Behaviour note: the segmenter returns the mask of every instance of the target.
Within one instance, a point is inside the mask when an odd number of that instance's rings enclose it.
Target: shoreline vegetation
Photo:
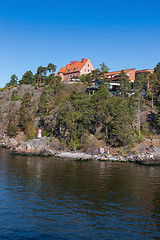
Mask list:
[[[103,77],[109,68],[103,63],[99,69],[94,70],[90,73],[81,76],[78,82],[61,82],[61,76],[55,76],[56,66],[51,63],[46,67],[39,66],[35,75],[29,70],[23,75],[20,81],[15,74],[11,76],[11,80],[0,92],[0,145],[4,147],[10,147],[12,154],[21,154],[66,157],[77,159],[91,159],[121,161],[129,161],[141,163],[152,163],[159,164],[160,152],[160,61],[152,72],[139,73],[136,77],[134,82],[131,82],[128,75],[122,70],[116,80],[118,84],[113,93],[110,88],[111,80],[107,77]],[[86,89],[94,83],[99,84],[95,91],[89,94]],[[100,154],[99,148],[110,149],[109,154]],[[36,139],[38,130],[42,131],[42,139]]]

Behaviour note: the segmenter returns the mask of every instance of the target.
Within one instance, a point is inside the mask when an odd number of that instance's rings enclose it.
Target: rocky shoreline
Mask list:
[[[83,152],[79,152],[75,151],[76,152],[66,151],[59,151],[51,149],[50,146],[49,138],[47,137],[43,137],[39,139],[33,139],[26,142],[18,143],[15,139],[9,138],[2,139],[0,142],[0,147],[5,147],[11,149],[11,154],[23,155],[42,156],[48,157],[49,156],[53,156],[61,158],[69,158],[82,161],[89,160],[109,161],[126,162],[130,162],[147,165],[160,165],[160,149],[156,148],[152,149],[152,151],[148,153],[144,153],[135,155],[124,156],[120,155],[113,156],[108,154],[99,155],[88,154]]]

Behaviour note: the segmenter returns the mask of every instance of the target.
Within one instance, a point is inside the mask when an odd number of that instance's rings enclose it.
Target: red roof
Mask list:
[[[108,76],[112,75],[119,74],[122,72],[120,71],[117,71],[113,72],[105,73],[104,76]],[[130,70],[135,70],[135,68],[131,69],[124,70],[125,73],[132,71]]]
[[[79,72],[83,67],[87,61],[87,59],[83,58],[80,62],[76,61],[71,61],[70,64],[68,64],[64,67],[61,68],[57,74],[61,73],[66,74],[74,73],[75,72]]]
[[[144,73],[149,72],[153,73],[155,71],[151,69],[146,69],[144,70],[139,70],[135,72],[138,73]]]

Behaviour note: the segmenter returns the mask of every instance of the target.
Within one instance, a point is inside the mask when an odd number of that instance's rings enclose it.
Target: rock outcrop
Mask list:
[[[0,146],[2,147],[9,148],[13,148],[17,146],[18,146],[18,142],[13,138],[6,137],[0,140]]]
[[[49,156],[53,156],[55,152],[49,148],[49,138],[47,137],[43,137],[39,139],[33,139],[27,142],[24,142],[18,146],[14,148],[11,152],[12,154],[29,155],[34,155]]]

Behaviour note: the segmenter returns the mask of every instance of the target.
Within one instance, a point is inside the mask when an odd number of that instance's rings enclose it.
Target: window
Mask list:
[[[86,69],[83,70],[86,72]]]
[[[88,66],[89,68],[89,63]]]

